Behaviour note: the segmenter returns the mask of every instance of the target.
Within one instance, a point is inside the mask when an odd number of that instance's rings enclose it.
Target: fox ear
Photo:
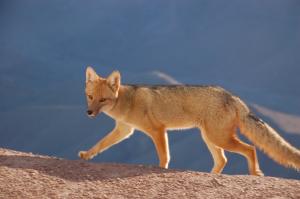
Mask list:
[[[120,71],[114,71],[108,76],[107,80],[109,87],[115,92],[117,92],[119,90],[120,84],[120,80],[121,76],[119,72]]]
[[[86,82],[91,81],[95,81],[98,77],[98,76],[94,69],[90,66],[88,66],[86,70]]]

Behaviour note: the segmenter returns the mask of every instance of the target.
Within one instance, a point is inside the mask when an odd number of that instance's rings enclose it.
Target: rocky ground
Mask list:
[[[14,151],[0,148],[0,198],[6,199],[13,198],[83,198],[203,198],[207,199],[212,198],[295,198],[300,199],[300,181],[270,177],[240,176],[218,175],[191,171],[169,170],[151,166],[116,164],[91,163],[81,160],[68,160]]]

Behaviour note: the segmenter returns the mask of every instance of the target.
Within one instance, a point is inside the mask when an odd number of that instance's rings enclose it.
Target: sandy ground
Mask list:
[[[284,198],[300,199],[300,181],[268,177],[240,176],[219,175],[190,171],[168,170],[150,166],[115,164],[91,163],[81,160],[66,160],[52,157],[36,155],[4,149],[0,149],[0,199],[19,198],[81,198],[203,198],[207,199],[214,198],[271,198],[275,199]]]

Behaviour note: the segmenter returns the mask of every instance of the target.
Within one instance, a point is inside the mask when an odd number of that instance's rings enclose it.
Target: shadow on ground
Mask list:
[[[43,174],[57,177],[62,178],[66,180],[73,181],[98,180],[108,180],[118,178],[128,178],[136,176],[156,174],[171,173],[182,172],[180,171],[164,169],[154,166],[132,165],[108,163],[91,163],[81,160],[67,160],[58,158],[48,157],[35,157],[19,155],[0,155],[0,166],[4,166],[17,169],[26,169],[35,170]]]

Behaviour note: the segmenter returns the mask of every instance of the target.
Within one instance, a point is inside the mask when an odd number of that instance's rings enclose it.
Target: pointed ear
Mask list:
[[[119,72],[120,71],[114,71],[108,76],[107,80],[109,87],[115,92],[117,92],[118,91],[120,87],[121,76]]]
[[[86,70],[86,82],[91,81],[93,81],[97,79],[98,77],[98,76],[94,69],[90,66],[88,66]]]

